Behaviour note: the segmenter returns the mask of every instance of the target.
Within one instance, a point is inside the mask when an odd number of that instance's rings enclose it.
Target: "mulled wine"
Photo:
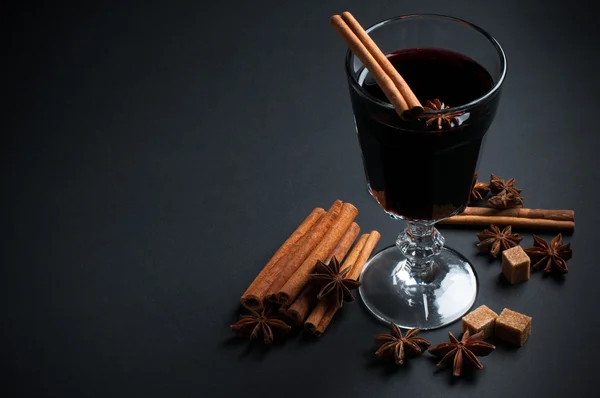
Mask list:
[[[402,120],[390,106],[381,106],[388,101],[367,70],[357,72],[359,87],[350,83],[350,92],[364,167],[370,191],[387,213],[395,217],[413,220],[439,220],[459,213],[467,204],[475,170],[484,136],[493,119],[499,99],[498,95],[467,108],[463,111],[444,116],[426,113],[417,118]],[[468,104],[486,95],[494,85],[494,81],[486,69],[473,60],[450,50],[435,48],[421,48],[395,51],[387,54],[389,60],[404,78],[423,105],[427,107],[427,101],[437,99],[445,106],[453,108]]]

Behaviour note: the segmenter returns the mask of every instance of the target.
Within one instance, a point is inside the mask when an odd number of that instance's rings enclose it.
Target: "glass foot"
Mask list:
[[[408,266],[407,259],[397,246],[391,246],[376,254],[365,266],[360,277],[361,286],[359,288],[360,295],[367,309],[379,319],[389,324],[391,320],[399,326],[405,328],[435,329],[451,323],[466,314],[474,303],[477,295],[477,280],[473,268],[464,256],[445,246],[435,258],[432,272],[426,281],[415,279]]]

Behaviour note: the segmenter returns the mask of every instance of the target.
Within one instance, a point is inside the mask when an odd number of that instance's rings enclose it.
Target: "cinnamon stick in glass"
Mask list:
[[[355,247],[344,262],[342,266],[342,270],[348,267],[352,267],[347,277],[356,280],[359,278],[361,272],[380,238],[380,233],[373,230],[370,234],[363,235]],[[338,305],[327,300],[321,300],[313,310],[309,316],[305,323],[305,328],[318,336],[322,334],[328,326],[335,314],[339,309]]]
[[[457,216],[503,216],[525,218],[543,219],[559,221],[574,221],[574,210],[535,209],[523,208],[502,209],[498,209],[479,207],[466,207],[464,211]]]
[[[310,275],[315,269],[317,260],[325,261],[350,226],[358,214],[358,210],[351,203],[344,203],[338,216],[331,227],[324,236],[322,240],[278,292],[276,296],[279,303],[284,305],[292,303],[298,296],[308,281]]]
[[[413,114],[419,114],[423,112],[423,108],[420,102],[401,75],[362,27],[358,21],[354,18],[350,12],[346,11],[341,14],[342,18],[359,40],[360,40],[367,50],[373,57],[392,81],[404,99]]]
[[[297,270],[320,242],[331,227],[342,208],[343,202],[339,200],[335,201],[326,214],[319,219],[305,236],[302,237],[291,251],[281,258],[274,267],[278,272],[274,274],[271,278],[265,281],[265,284],[271,282],[263,292],[263,301],[275,301],[275,295]]]
[[[317,288],[309,283],[304,288],[301,293],[285,311],[284,314],[290,318],[297,325],[302,324],[310,311],[314,306],[318,292]],[[334,257],[341,263],[350,249],[354,241],[360,232],[360,228],[358,224],[354,222],[346,232],[332,252],[324,262],[328,264]]]
[[[330,23],[350,49],[364,65],[373,77],[400,117],[405,118],[407,113],[414,109],[416,113],[422,113],[423,109],[420,103],[417,105],[413,103],[409,103],[395,84],[395,80],[400,81],[401,77],[394,79],[387,74],[385,69],[377,60],[387,59],[375,44],[371,40],[365,44],[361,40],[361,36],[364,40],[368,35],[353,18],[348,17],[348,13],[344,13],[346,19],[339,15],[335,15],[330,18]],[[404,83],[404,90],[408,90],[412,94],[409,98],[416,98],[408,86]],[[390,64],[391,68],[399,75],[396,69]],[[354,32],[354,28],[360,35],[360,37]],[[351,26],[346,22],[350,20]],[[373,55],[369,50],[373,50]]]

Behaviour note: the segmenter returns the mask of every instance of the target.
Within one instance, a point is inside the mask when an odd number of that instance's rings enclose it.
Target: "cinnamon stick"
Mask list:
[[[374,230],[370,234],[362,236],[359,243],[364,242],[358,251],[355,247],[344,262],[341,268],[352,267],[352,268],[346,277],[357,280],[363,268],[380,238],[380,233]],[[305,323],[305,328],[318,336],[322,334],[328,326],[335,314],[339,309],[338,305],[322,299],[317,305],[308,318]]]
[[[308,315],[309,312],[314,305],[318,291],[315,287],[308,283],[304,288],[301,293],[285,311],[285,315],[292,319],[295,324],[298,325],[302,324]],[[340,262],[342,262],[360,231],[358,224],[354,222],[341,239],[340,241],[326,260],[325,263],[329,263],[334,257]]]
[[[341,263],[352,246],[354,242],[360,231],[359,225],[354,221],[342,237],[336,246],[324,262],[327,264],[335,257]]]
[[[316,327],[310,327],[310,323],[307,328],[317,336],[321,336],[330,323],[334,316],[337,311],[338,311],[339,307],[333,306],[327,306],[325,312]]]
[[[353,267],[349,273],[347,278],[358,280],[364,266],[369,258],[380,238],[381,237],[379,232],[374,230],[370,233],[368,238],[355,263],[351,265]]]
[[[314,271],[317,260],[324,261],[331,253],[337,244],[350,226],[357,215],[358,211],[351,203],[344,203],[339,215],[325,235],[322,240],[278,292],[276,296],[277,300],[280,304],[290,304],[296,299],[309,279],[310,274]]]
[[[492,224],[499,226],[506,226],[510,225],[516,228],[520,228],[555,231],[572,232],[575,227],[575,221],[561,221],[538,218],[511,217],[507,216],[489,216],[467,215],[457,215],[441,221],[440,220],[439,224],[453,225],[488,226]]]
[[[250,309],[257,310],[261,310],[263,306],[262,301],[262,292],[266,289],[269,278],[276,272],[275,266],[279,260],[292,250],[293,246],[308,232],[321,216],[325,214],[325,210],[321,208],[315,208],[309,215],[275,253],[243,294],[240,300],[242,305]]]
[[[335,15],[330,18],[330,23],[335,30],[341,37],[350,49],[363,64],[371,74],[400,117],[405,118],[406,114],[411,108],[391,78],[387,74],[383,68],[369,51],[365,45],[346,22],[340,15]],[[377,48],[380,54],[382,52]]]
[[[481,207],[466,207],[464,211],[459,216],[475,215],[476,216],[503,216],[525,218],[543,219],[561,221],[574,221],[574,211],[572,210],[535,209],[522,208],[502,209],[497,209]]]
[[[358,21],[354,18],[350,12],[346,11],[341,14],[342,18],[354,33],[392,81],[404,99],[413,114],[419,114],[423,113],[423,108],[420,102],[408,85],[404,79],[362,27]]]
[[[367,233],[362,235],[356,243],[350,252],[344,260],[339,270],[343,270],[348,267],[356,263],[371,233]]]
[[[275,301],[275,295],[297,270],[303,262],[311,253],[323,238],[334,222],[335,218],[339,215],[343,205],[343,201],[336,200],[327,212],[296,245],[293,250],[287,253],[286,256],[282,257],[275,266],[278,272],[269,279],[270,283],[264,291],[263,301]]]

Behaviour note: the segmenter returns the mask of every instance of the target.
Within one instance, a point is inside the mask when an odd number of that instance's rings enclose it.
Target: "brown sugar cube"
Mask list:
[[[464,333],[467,329],[472,335],[481,331],[484,331],[484,338],[490,337],[493,333],[496,319],[498,315],[484,304],[462,318],[462,330]]]
[[[497,338],[516,345],[521,346],[525,343],[529,336],[531,331],[531,324],[532,318],[514,311],[505,308],[496,320],[494,333]]]
[[[508,281],[512,284],[523,282],[529,280],[530,274],[530,258],[520,246],[516,246],[502,252],[502,272]]]

